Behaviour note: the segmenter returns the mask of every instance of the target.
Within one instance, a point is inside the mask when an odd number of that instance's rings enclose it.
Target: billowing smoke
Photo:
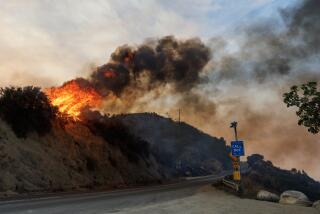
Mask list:
[[[201,82],[201,72],[210,59],[210,50],[198,39],[193,39],[182,41],[176,40],[173,36],[168,36],[157,40],[150,40],[143,44],[137,47],[132,47],[125,45],[118,48],[112,53],[110,62],[97,68],[97,69],[91,76],[91,81],[98,90],[103,93],[110,91],[110,90],[118,96],[121,96],[125,89],[129,87],[133,90],[144,87],[148,91],[167,84],[171,84],[176,92],[183,92],[191,89]]]

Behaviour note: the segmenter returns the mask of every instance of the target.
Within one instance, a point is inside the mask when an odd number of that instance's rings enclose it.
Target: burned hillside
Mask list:
[[[218,172],[222,170],[232,168],[228,154],[225,140],[221,138],[212,137],[189,125],[183,122],[174,121],[170,118],[166,118],[153,113],[138,113],[136,114],[116,115],[115,118],[120,120],[127,124],[131,131],[138,136],[150,143],[150,149],[158,161],[163,166],[174,175],[185,176],[198,176]]]

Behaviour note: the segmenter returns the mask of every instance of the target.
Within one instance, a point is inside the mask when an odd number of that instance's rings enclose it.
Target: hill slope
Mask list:
[[[150,183],[185,175],[200,175],[222,170],[229,165],[224,140],[211,137],[184,123],[178,124],[168,119],[152,114],[137,114],[117,116],[110,118],[99,114],[93,120],[87,119],[82,122],[62,121],[56,120],[52,122],[52,130],[42,137],[35,133],[28,134],[27,138],[18,138],[6,123],[0,120],[0,192],[11,191],[15,192],[52,191],[62,191],[82,188],[113,187]]]
[[[154,113],[138,113],[115,116],[129,126],[131,131],[135,134],[151,144],[151,150],[158,162],[172,175],[186,176],[190,175],[194,176],[205,175],[226,169],[231,167],[226,145],[224,139],[219,139],[206,134],[195,128],[183,122],[179,123],[167,118],[158,115]]]
[[[127,155],[118,147],[106,141],[101,137],[93,134],[89,128],[80,123],[69,123],[62,125],[55,123],[51,132],[43,137],[33,134],[29,135],[26,139],[17,138],[8,126],[2,121],[0,121],[0,192],[10,191],[17,192],[48,191],[58,191],[82,188],[90,188],[102,186],[109,187],[128,185],[133,185],[139,183],[154,182],[163,178],[158,172],[157,165],[152,157],[146,158],[141,156],[135,161],[130,161]]]

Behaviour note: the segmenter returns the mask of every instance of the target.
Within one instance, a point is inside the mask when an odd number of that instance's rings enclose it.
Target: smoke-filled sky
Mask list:
[[[142,111],[153,111],[176,118],[177,110],[182,108],[182,119],[215,136],[224,136],[229,142],[232,137],[232,130],[228,128],[231,120],[239,120],[240,137],[246,141],[248,153],[261,153],[281,167],[303,169],[316,178],[320,179],[317,156],[320,151],[319,135],[309,134],[306,129],[297,125],[297,119],[293,109],[288,109],[282,102],[282,93],[288,90],[292,84],[320,80],[319,48],[320,22],[320,3],[316,0],[214,0],[138,1],[68,0],[64,1],[34,0],[25,1],[13,0],[8,1],[2,0],[0,11],[0,75],[0,86],[13,85],[38,85],[44,87],[57,86],[68,80],[78,77],[91,78],[100,84],[98,66],[111,66],[106,64],[117,47],[133,49],[138,59],[133,70],[142,73],[144,69],[162,73],[166,76],[152,75],[152,86],[136,90],[134,97],[132,88],[135,84],[116,92],[127,100],[134,99],[124,106],[116,106],[117,110],[133,112]],[[170,62],[176,62],[176,57],[180,60],[178,65],[171,63],[155,67],[148,64],[146,49],[151,53],[155,62],[161,61],[163,55],[174,55]],[[113,55],[113,61],[120,62],[117,50]],[[167,72],[176,72],[180,75],[172,75]],[[166,84],[160,84],[158,80],[164,80]],[[109,107],[106,111],[117,112]],[[181,68],[186,74],[180,72]]]
[[[41,0],[30,0],[26,1],[16,0],[5,1],[1,0],[0,15],[0,45],[1,49],[0,58],[0,72],[6,74],[1,76],[0,85],[34,83],[36,80],[39,85],[59,84],[66,79],[81,75],[92,66],[99,65],[106,61],[111,53],[117,46],[127,43],[132,44],[141,42],[147,38],[169,35],[185,38],[196,36],[206,40],[217,34],[232,39],[234,29],[254,20],[277,15],[277,8],[287,7],[294,1],[272,0],[234,0],[230,1],[216,0],[193,1],[189,0],[167,1],[157,1],[153,0],[139,1],[96,0],[92,1],[78,0],[57,1]]]

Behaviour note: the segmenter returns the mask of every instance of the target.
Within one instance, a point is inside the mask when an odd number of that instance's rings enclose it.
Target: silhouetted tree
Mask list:
[[[46,95],[42,92],[40,88],[35,87],[31,86],[25,87],[12,87],[0,88],[0,117],[10,125],[12,129],[18,137],[26,137],[28,133],[32,132],[36,132],[41,135],[42,135],[50,131],[52,126],[51,121],[55,116],[57,111],[56,108],[52,107]]]
[[[298,124],[307,127],[309,132],[315,134],[320,131],[320,91],[317,90],[317,82],[311,82],[298,86],[292,86],[290,92],[283,94],[284,100],[288,107],[295,106],[299,108],[296,113],[299,118]]]

